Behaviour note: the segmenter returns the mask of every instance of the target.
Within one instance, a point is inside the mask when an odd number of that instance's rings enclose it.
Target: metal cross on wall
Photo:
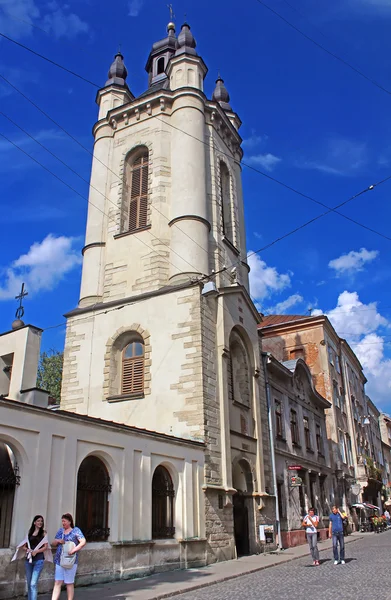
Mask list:
[[[20,291],[19,295],[14,298],[19,301],[19,306],[16,311],[15,316],[17,319],[21,319],[24,315],[24,308],[22,304],[23,303],[23,299],[29,294],[25,290],[25,285],[26,284],[22,283],[21,291]]]

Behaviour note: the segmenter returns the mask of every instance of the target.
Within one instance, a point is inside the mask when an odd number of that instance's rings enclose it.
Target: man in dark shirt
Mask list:
[[[334,565],[340,564],[344,565],[345,563],[344,532],[343,531],[343,518],[339,509],[337,506],[332,506],[332,512],[329,518],[329,537],[332,537],[333,550],[334,558]],[[338,550],[338,543],[339,545],[339,553]]]

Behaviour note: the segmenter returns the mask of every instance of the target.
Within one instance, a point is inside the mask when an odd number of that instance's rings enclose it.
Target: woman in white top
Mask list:
[[[310,508],[307,515],[303,518],[302,526],[306,528],[306,533],[313,561],[314,566],[319,566],[319,552],[317,544],[317,530],[319,523],[319,517],[315,513],[315,508]]]

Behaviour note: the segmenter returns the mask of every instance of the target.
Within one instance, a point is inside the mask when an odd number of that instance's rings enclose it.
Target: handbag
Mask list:
[[[63,545],[61,551],[60,562],[60,566],[65,569],[70,569],[74,566],[76,559],[76,553],[69,556],[69,551],[76,546],[74,542],[70,541],[66,541]],[[64,541],[64,532],[62,538]]]

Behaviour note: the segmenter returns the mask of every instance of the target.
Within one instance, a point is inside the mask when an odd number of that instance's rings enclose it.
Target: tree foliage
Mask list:
[[[60,401],[63,364],[63,352],[57,351],[52,349],[47,352],[42,352],[39,363],[37,379],[37,387],[49,392],[52,397],[59,401]]]

